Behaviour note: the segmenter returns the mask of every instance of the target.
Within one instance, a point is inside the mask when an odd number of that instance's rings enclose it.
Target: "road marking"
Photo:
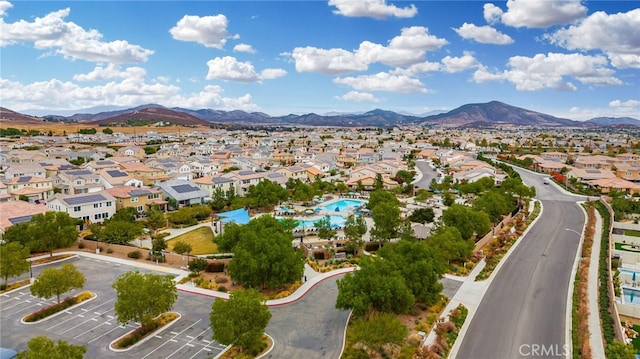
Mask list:
[[[82,311],[86,313],[87,311],[88,313],[88,309],[82,308],[81,309]]]
[[[172,331],[171,330],[170,334],[176,335],[180,334],[179,333]]]
[[[115,330],[120,329],[118,328],[125,329],[125,327],[123,326],[117,326],[112,329],[102,334],[87,342],[87,344],[89,344],[99,339],[104,336],[105,336]]]
[[[97,312],[93,312],[93,314],[95,314],[99,316],[103,313]]]
[[[114,319],[114,316],[108,315],[107,314],[107,318],[112,319]]]
[[[72,338],[75,339],[76,339],[86,334],[87,334],[103,325],[106,323],[101,323],[86,331]]]
[[[78,314],[77,317],[84,318],[84,315],[80,314]]]
[[[202,341],[207,344],[211,344],[211,341],[203,339]]]
[[[91,318],[92,321],[98,321],[98,319],[96,318]]]
[[[172,338],[160,345],[150,352],[144,356],[139,359],[145,359],[156,351],[161,348],[170,341],[172,342],[176,342],[178,341]],[[198,319],[197,321],[193,323],[183,330],[178,333],[174,334],[174,338],[188,330],[201,321],[203,319]],[[176,333],[174,332],[169,332],[172,333]]]
[[[185,345],[190,347],[194,347],[194,345],[189,343],[186,343]]]
[[[190,340],[182,346],[177,349],[166,357],[165,359],[169,358],[180,351],[181,350],[186,346],[192,347],[196,346],[195,345],[191,343],[195,340],[195,337],[190,336],[186,335],[187,338],[191,338],[191,340]],[[197,337],[203,335],[206,331],[210,329],[209,326],[208,328],[202,331],[195,336]],[[208,346],[208,344],[207,344],[200,350],[202,350]]]
[[[186,337],[190,339],[194,339],[194,337],[192,336],[186,335]]]
[[[160,339],[162,339],[162,336],[158,335],[153,336]]]

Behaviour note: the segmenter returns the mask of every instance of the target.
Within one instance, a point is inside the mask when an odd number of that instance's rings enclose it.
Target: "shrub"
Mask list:
[[[189,263],[188,268],[190,271],[195,272],[199,272],[207,268],[208,264],[208,260],[201,258],[195,258]]]
[[[364,250],[368,252],[370,252],[377,251],[380,247],[380,243],[376,242],[365,242],[364,246]]]
[[[205,271],[211,273],[217,273],[224,272],[225,267],[225,263],[223,262],[216,261],[212,262],[209,262],[206,267]]]
[[[80,249],[83,249],[85,247],[84,242],[80,241],[78,244],[78,248]]]
[[[229,281],[228,278],[224,277],[216,277],[215,280],[216,283],[219,284],[227,283]]]
[[[217,291],[222,292],[224,293],[228,291],[228,290],[225,286],[221,285],[217,288]]]
[[[106,252],[108,254],[109,254],[113,253],[113,249],[109,248],[108,248]]]
[[[325,258],[325,252],[323,251],[314,251],[313,253],[313,257],[317,260],[324,260]]]
[[[137,259],[141,258],[142,255],[140,251],[136,250],[134,251],[132,251],[127,254],[128,257],[133,259]]]

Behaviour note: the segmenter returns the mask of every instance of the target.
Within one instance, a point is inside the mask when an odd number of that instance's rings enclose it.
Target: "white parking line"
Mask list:
[[[118,325],[112,329],[98,336],[87,342],[87,344],[89,344],[99,339],[104,336],[105,336],[115,330],[119,329],[125,329],[126,331],[126,327],[125,327]]]
[[[172,338],[168,341],[166,341],[162,344],[154,349],[154,350],[150,352],[146,355],[139,359],[145,359],[156,351],[161,348],[170,341],[175,342],[177,342],[178,341]],[[178,335],[179,335],[188,330],[195,325],[201,321],[203,319],[198,319],[197,321],[193,323],[183,330],[175,335],[174,338]],[[170,332],[173,333],[175,332]]]
[[[101,323],[86,331],[72,338],[75,339],[76,339],[86,334],[87,334],[103,325],[111,325],[111,323],[107,322],[103,322],[105,323]]]

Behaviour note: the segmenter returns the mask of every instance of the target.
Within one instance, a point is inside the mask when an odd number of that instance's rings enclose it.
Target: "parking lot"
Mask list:
[[[85,289],[97,294],[96,298],[35,324],[24,324],[20,321],[25,315],[55,302],[55,298],[43,300],[32,296],[28,288],[0,295],[0,325],[2,329],[0,345],[20,351],[26,349],[27,341],[36,336],[43,335],[55,340],[62,339],[71,344],[87,345],[86,357],[101,358],[213,358],[225,348],[211,339],[211,330],[209,324],[209,313],[211,309],[212,298],[181,292],[172,310],[179,313],[183,316],[169,327],[130,350],[116,353],[108,348],[112,341],[137,327],[138,323],[129,323],[125,326],[118,323],[114,312],[115,290],[110,286],[120,274],[137,268],[105,261],[80,257],[67,260],[62,263],[73,263],[86,277]],[[35,277],[47,265],[33,268]],[[144,273],[153,272],[147,269],[137,269]],[[76,294],[80,291],[72,291],[69,295]]]

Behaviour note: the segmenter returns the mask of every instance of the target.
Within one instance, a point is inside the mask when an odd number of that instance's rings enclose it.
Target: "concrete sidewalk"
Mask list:
[[[288,297],[266,301],[267,306],[276,306],[283,305],[297,301],[301,298],[312,288],[319,283],[329,278],[352,272],[357,268],[351,267],[339,269],[323,273],[319,273],[313,270],[309,265],[305,263],[304,274],[307,280],[293,293]],[[56,254],[67,254],[126,265],[171,274],[176,276],[175,281],[178,282],[183,278],[187,277],[189,272],[181,269],[136,261],[132,261],[124,259],[103,255],[85,252],[73,251],[66,251],[64,252],[56,252]],[[229,299],[229,293],[222,292],[196,287],[192,284],[176,284],[178,290],[186,292],[218,298]],[[49,257],[49,254],[44,255],[31,258],[30,260],[34,260]],[[61,261],[68,259],[67,257]]]
[[[595,211],[596,222],[593,243],[591,251],[588,278],[588,308],[589,312],[588,323],[590,335],[589,340],[591,348],[591,354],[593,358],[605,358],[605,351],[602,330],[599,313],[598,293],[599,273],[599,256],[601,247],[602,219],[598,211]]]

